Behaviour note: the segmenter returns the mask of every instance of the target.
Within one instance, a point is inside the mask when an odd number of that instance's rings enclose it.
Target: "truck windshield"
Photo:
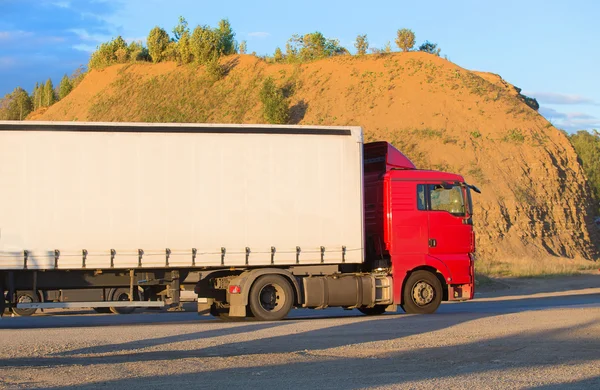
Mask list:
[[[431,211],[445,211],[457,216],[465,216],[466,214],[465,200],[463,196],[463,191],[462,186],[458,185],[444,188],[442,185],[429,185],[430,198],[431,202]]]

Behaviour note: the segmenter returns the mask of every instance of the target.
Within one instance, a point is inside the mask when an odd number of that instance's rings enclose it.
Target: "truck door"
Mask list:
[[[393,252],[397,255],[401,255],[406,259],[406,255],[421,255],[421,260],[423,255],[428,254],[428,214],[424,196],[424,192],[415,191],[417,186],[415,182],[407,181],[392,181],[390,196],[390,203],[392,219],[392,234]]]
[[[428,203],[429,235],[428,245],[429,247],[429,254],[435,257],[452,254],[466,254],[472,251],[473,230],[472,223],[467,206],[466,195],[466,190],[460,185],[432,184],[422,185],[422,189],[426,191],[426,195]]]

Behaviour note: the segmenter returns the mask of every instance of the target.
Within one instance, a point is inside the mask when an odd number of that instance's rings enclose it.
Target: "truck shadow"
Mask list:
[[[276,342],[276,338],[270,338],[241,343],[247,351],[256,355],[260,346],[265,353],[296,352],[293,356],[280,363],[272,356],[263,362],[255,355],[250,365],[175,375],[159,375],[146,378],[153,386],[167,383],[171,386],[184,386],[192,383],[199,388],[214,388],[216,384],[224,388],[242,386],[246,388],[354,388],[399,385],[415,387],[415,382],[460,377],[487,381],[490,375],[507,387],[520,387],[524,385],[523,378],[513,377],[509,372],[505,377],[501,372],[519,369],[552,370],[557,363],[570,366],[597,361],[600,342],[598,338],[566,338],[569,332],[584,330],[598,323],[594,320],[575,326],[565,326],[546,331],[507,335],[501,337],[457,344],[450,340],[440,340],[439,345],[392,352],[381,351],[377,344],[362,347],[360,354],[349,357],[348,348],[355,344],[363,344],[372,341],[384,341],[388,343],[402,343],[403,338],[414,334],[430,332],[439,328],[438,320],[431,323],[423,317],[393,317],[380,320],[371,320],[308,332]],[[139,385],[142,378],[137,377],[73,386],[79,388],[96,388],[102,386],[112,388],[127,388]],[[143,353],[133,360],[142,361],[161,359],[177,359],[204,356],[208,348],[198,355],[191,351],[168,354]],[[575,383],[582,387],[598,383],[596,378]],[[83,360],[70,361],[58,358],[60,364],[85,364]],[[466,320],[484,317],[472,316],[449,323],[456,325]],[[418,318],[406,329],[404,322]],[[318,351],[338,346],[342,349],[329,349],[325,354]],[[109,363],[118,363],[122,361],[108,357]],[[372,332],[382,332],[383,337],[374,336]],[[130,355],[124,361],[133,361]],[[220,356],[228,356],[222,350]],[[231,359],[230,364],[235,365],[236,361]],[[91,364],[102,363],[94,360]],[[47,361],[43,364],[53,364]]]
[[[285,321],[268,323],[253,323],[234,326],[224,324],[224,328],[122,343],[104,345],[74,350],[37,358],[22,358],[0,359],[1,367],[50,367],[68,365],[79,365],[83,366],[132,362],[146,362],[195,358],[232,357],[241,356],[292,353],[300,355],[338,348],[350,348],[354,345],[376,342],[388,342],[401,343],[402,339],[460,325],[464,323],[505,314],[564,307],[584,307],[590,305],[597,307],[600,300],[597,294],[557,297],[531,298],[505,301],[482,302],[480,307],[468,305],[444,305],[438,314],[426,316],[410,315],[384,315],[377,317],[341,317],[333,322],[329,321],[325,323],[317,318],[309,320],[297,318]],[[429,348],[431,356],[450,355],[444,359],[450,359],[475,361],[469,348],[488,348],[484,341],[465,345],[462,351],[457,351],[452,347]],[[514,344],[516,348],[544,337],[554,337],[558,334],[523,335],[523,340],[515,344],[508,338],[497,339],[494,343],[500,348],[505,343]],[[592,349],[595,358],[600,347],[596,339],[581,343],[584,350]],[[233,343],[229,336],[249,332],[252,339]],[[430,355],[413,356],[417,351],[397,354],[403,360],[407,355],[410,359],[425,358]],[[187,349],[181,349],[181,344],[175,348],[168,344],[188,342]],[[211,341],[212,346],[206,346],[207,338],[223,338]],[[343,366],[353,359],[338,359]],[[143,349],[164,346],[160,351]],[[106,355],[115,352],[119,354]]]

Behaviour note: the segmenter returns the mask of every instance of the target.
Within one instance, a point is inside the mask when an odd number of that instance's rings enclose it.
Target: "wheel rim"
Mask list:
[[[127,293],[120,293],[117,297],[116,301],[129,301],[129,294]]]
[[[18,303],[34,303],[33,298],[31,296],[25,295],[19,296]]]
[[[429,304],[434,301],[435,295],[435,291],[432,285],[424,281],[418,281],[414,286],[412,291],[412,295],[413,301],[416,305],[421,306],[425,306]]]
[[[280,310],[285,304],[286,299],[284,291],[282,287],[276,284],[268,284],[261,289],[259,293],[259,303],[262,309],[266,311],[272,312],[276,312]]]

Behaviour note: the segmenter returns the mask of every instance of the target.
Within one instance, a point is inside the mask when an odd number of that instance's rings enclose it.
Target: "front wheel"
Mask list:
[[[440,280],[432,273],[428,271],[416,271],[410,275],[406,282],[403,293],[403,304],[401,305],[405,312],[411,314],[430,314],[435,312],[441,303],[443,294]]]
[[[287,316],[292,307],[294,299],[294,294],[291,286],[287,279],[279,275],[265,275],[258,278],[252,286],[249,296],[249,304],[251,312],[256,319],[264,321],[273,321],[280,320]]]

